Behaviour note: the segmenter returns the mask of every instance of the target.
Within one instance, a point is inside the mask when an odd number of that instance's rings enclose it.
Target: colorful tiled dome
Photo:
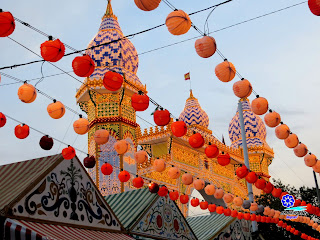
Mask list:
[[[133,44],[126,38],[125,38],[120,41],[87,50],[86,54],[90,55],[96,64],[96,68],[94,72],[90,77],[89,80],[99,80],[103,79],[105,73],[111,69],[115,71],[120,73],[124,73],[127,79],[131,82],[137,85],[142,86],[142,85],[139,79],[136,75],[138,69],[139,61],[138,55],[136,50]],[[111,5],[111,1],[109,1],[106,13],[103,17],[99,30],[95,37],[91,41],[88,46],[88,48],[123,38],[124,36],[117,20],[117,17],[113,13]]]
[[[182,113],[180,114],[179,119],[180,120],[184,121],[188,126],[193,125],[200,125],[204,127],[208,128],[209,124],[209,118],[207,114],[201,107],[198,101],[193,95],[191,89],[190,93],[190,97],[186,100],[186,104],[184,109]]]
[[[245,127],[248,147],[267,145],[266,140],[266,128],[261,118],[252,112],[250,103],[248,99],[242,100],[242,104],[244,119]],[[237,148],[242,145],[242,141],[240,124],[239,119],[239,113],[238,110],[235,116],[234,116],[229,125],[229,137],[231,141],[231,147]]]

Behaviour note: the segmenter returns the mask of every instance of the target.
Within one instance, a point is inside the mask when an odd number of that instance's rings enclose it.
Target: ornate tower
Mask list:
[[[266,141],[266,128],[261,118],[252,112],[250,103],[248,99],[241,99],[243,111],[245,128],[246,132],[248,150],[249,154],[250,169],[268,181],[270,177],[268,168],[272,161],[274,156],[274,152],[269,146]],[[239,113],[238,110],[235,116],[234,116],[229,125],[229,137],[231,141],[231,147],[240,149],[242,152],[242,142],[240,125],[239,118]],[[259,195],[260,191],[259,190],[254,187],[254,193]]]
[[[112,194],[122,192],[130,188],[130,186],[119,182],[117,177],[121,168],[132,172],[136,172],[136,167],[133,159],[133,155],[136,150],[136,129],[138,126],[135,112],[131,105],[131,97],[134,92],[141,91],[146,93],[146,88],[140,81],[136,75],[139,61],[136,49],[130,41],[123,34],[116,17],[113,13],[111,4],[111,0],[109,0],[106,12],[103,18],[98,32],[91,42],[89,43],[88,48],[102,44],[107,44],[86,51],[86,54],[91,56],[95,63],[96,67],[94,73],[89,77],[84,80],[84,84],[77,91],[76,98],[82,110],[87,113],[90,124],[90,129],[88,133],[88,153],[96,157],[96,167],[88,171],[103,195]],[[124,76],[124,83],[121,89],[116,92],[111,92],[105,89],[103,85],[103,78],[106,72],[111,70],[119,73]],[[108,129],[110,132],[109,142],[103,145],[98,146],[93,139],[94,132],[102,128]],[[125,139],[130,143],[131,149],[123,156],[118,156],[113,147],[114,143],[120,139]],[[114,166],[114,172],[109,176],[105,176],[100,172],[101,165],[108,162]]]

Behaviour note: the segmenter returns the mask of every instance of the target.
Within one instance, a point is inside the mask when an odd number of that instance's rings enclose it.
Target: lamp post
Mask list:
[[[243,151],[245,166],[250,170],[249,160],[248,153],[247,143],[244,121],[243,113],[242,102],[240,98],[238,105],[238,109],[240,125],[241,129],[242,143]],[[248,195],[250,202],[254,202],[253,192],[252,188],[252,184],[248,183],[247,182],[248,191]],[[258,222],[254,221],[252,223],[252,231],[255,232],[258,230],[257,223]]]
[[[314,179],[315,181],[316,189],[318,200],[318,205],[320,208],[320,196],[318,184],[316,174],[314,170],[313,173]]]

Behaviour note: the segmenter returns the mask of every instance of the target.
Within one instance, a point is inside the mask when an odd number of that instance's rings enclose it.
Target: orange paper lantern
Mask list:
[[[258,210],[258,204],[254,202],[255,203],[251,203],[250,209],[251,211],[255,211]]]
[[[191,147],[196,148],[201,148],[204,144],[204,139],[201,135],[200,133],[194,133],[194,134],[190,136],[189,141],[189,145],[190,143]]]
[[[271,111],[269,113],[265,115],[264,119],[267,126],[273,128],[279,125],[281,121],[281,117],[280,116],[277,112],[269,110]]]
[[[117,141],[114,145],[114,148],[119,155],[123,155],[124,154],[128,151],[130,147],[129,143],[125,140],[124,139],[122,140]]]
[[[89,126],[89,121],[86,119],[81,117],[73,123],[73,127],[75,132],[80,135],[82,135],[86,134],[89,130],[90,129]]]
[[[186,173],[182,175],[181,180],[184,185],[189,185],[193,183],[193,176],[191,174],[187,173]]]
[[[214,143],[212,146],[210,142],[209,144],[205,149],[205,153],[208,158],[216,158],[219,154],[219,150],[217,146]]]
[[[2,9],[0,12],[0,37],[6,37],[12,34],[15,29],[15,21],[13,15],[9,12],[2,12]]]
[[[164,160],[162,159],[157,159],[155,160],[154,161],[153,166],[154,170],[158,172],[162,172],[165,171],[166,167],[166,164]]]
[[[191,21],[188,15],[188,14],[181,10],[175,10],[168,15],[165,22],[169,32],[174,35],[181,35],[187,33],[191,27]]]
[[[136,93],[132,95],[131,100],[131,104],[135,111],[145,111],[149,106],[149,98],[146,94],[142,95],[141,93],[143,92],[141,92],[138,94]]]
[[[233,199],[233,203],[237,206],[239,207],[242,206],[243,202],[243,199],[240,197],[236,197]]]
[[[216,189],[215,194],[214,192],[214,197],[217,199],[222,199],[224,195],[224,193],[223,189]]]
[[[134,156],[136,163],[142,164],[146,162],[148,159],[148,155],[146,151],[141,150],[137,152],[134,155]]]
[[[53,100],[53,103],[49,104],[47,108],[47,111],[50,117],[54,119],[59,119],[64,116],[65,112],[65,108],[63,104],[59,101]]]
[[[204,189],[206,194],[209,195],[214,195],[215,191],[216,190],[214,185],[207,185]]]
[[[144,183],[144,182],[143,178],[139,177],[137,177],[133,179],[132,182],[132,183],[134,187],[139,189],[139,188],[143,187]]]
[[[103,84],[106,89],[110,91],[118,91],[121,87],[123,83],[123,76],[117,72],[109,71],[105,73],[103,80]]]
[[[225,61],[217,65],[215,69],[215,73],[218,79],[223,82],[228,82],[232,80],[235,76],[236,72],[236,70],[233,64],[230,62],[226,60]]]
[[[170,112],[167,110],[159,109],[161,110],[156,110],[154,113],[153,118],[154,116],[154,122],[159,126],[164,126],[169,124],[170,120]]]
[[[199,191],[203,189],[204,189],[205,185],[205,182],[204,181],[200,179],[195,179],[197,180],[194,180],[193,184],[195,189]]]
[[[275,129],[275,133],[276,137],[283,140],[287,138],[289,136],[290,132],[290,131],[289,127],[285,124],[282,124],[278,126]]]
[[[309,167],[313,167],[317,162],[317,157],[313,154],[309,154],[305,156],[304,159],[305,165]]]
[[[214,38],[210,36],[205,36],[200,39],[197,39],[195,43],[195,48],[198,55],[203,58],[208,58],[212,56],[216,51],[217,45],[216,47],[216,42]]]
[[[176,167],[173,167],[169,169],[168,172],[168,176],[172,179],[176,179],[180,177],[180,169]]]
[[[235,82],[233,86],[233,91],[236,96],[240,98],[245,98],[250,96],[252,92],[252,86],[250,82],[248,80],[244,79],[243,80]]]
[[[109,140],[109,131],[104,129],[99,129],[101,130],[97,130],[94,134],[94,139],[97,144],[100,145],[107,143]]]
[[[150,11],[156,9],[159,5],[161,1],[162,0],[134,0],[135,3],[138,8],[144,11]]]
[[[294,152],[297,157],[304,157],[308,152],[308,150],[305,144],[301,143],[299,145],[294,148]]]
[[[258,115],[262,115],[266,113],[268,110],[268,103],[267,99],[266,99],[262,97],[257,96],[257,98],[252,101],[251,108],[254,113]]]
[[[317,173],[320,173],[320,162],[319,159],[313,167],[312,165],[313,170]]]
[[[62,155],[64,159],[69,160],[73,159],[76,155],[76,151],[75,150],[72,146],[68,146],[68,147],[63,149],[62,151]]]
[[[15,136],[20,139],[24,139],[28,137],[29,135],[30,129],[29,131],[29,126],[24,124],[20,125],[17,125],[14,130]]]
[[[290,134],[284,141],[286,146],[289,148],[294,148],[299,144],[299,140],[296,134]]]
[[[122,182],[126,182],[130,180],[130,175],[128,171],[124,170],[120,172],[118,176],[119,180]]]
[[[226,193],[225,195],[224,193],[223,199],[225,202],[226,203],[231,203],[233,201],[234,197],[231,193]]]
[[[50,62],[56,62],[58,61],[64,56],[65,52],[65,47],[63,43],[58,39],[54,40],[52,40],[52,37],[49,37],[49,41],[47,41],[41,44],[41,55],[44,60]]]
[[[75,74],[80,77],[88,77],[93,73],[95,68],[95,64],[91,57],[89,55],[85,55],[81,56],[75,57],[72,63],[72,67]]]
[[[104,163],[101,167],[101,170],[102,174],[106,175],[110,175],[113,171],[113,169],[112,165],[108,163]]]
[[[176,120],[178,121],[172,123],[171,126],[171,130],[173,135],[177,137],[181,137],[185,135],[187,132],[187,127],[184,121],[180,121]]]
[[[37,96],[37,92],[34,86],[30,84],[26,83],[23,84],[23,85],[19,87],[18,92],[18,96],[21,101],[25,103],[31,103],[35,100]]]

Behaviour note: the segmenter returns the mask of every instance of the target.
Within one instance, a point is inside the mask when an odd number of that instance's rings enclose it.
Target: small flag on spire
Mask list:
[[[187,73],[184,75],[185,79],[186,80],[190,80],[190,73],[191,72]]]

